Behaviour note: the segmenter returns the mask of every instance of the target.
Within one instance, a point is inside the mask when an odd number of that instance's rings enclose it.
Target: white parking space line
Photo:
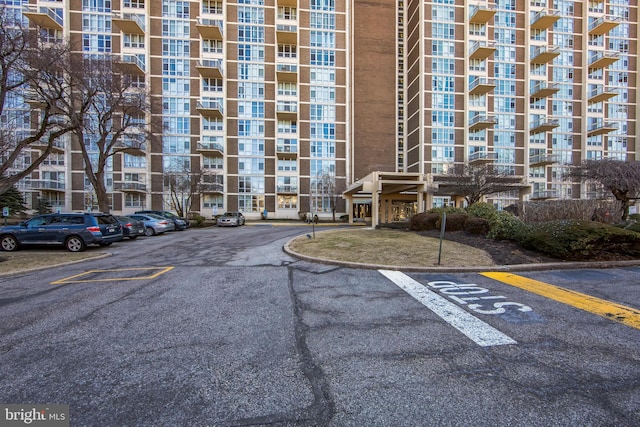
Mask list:
[[[431,291],[421,284],[403,273],[398,271],[384,270],[379,270],[379,272],[452,326],[465,335],[477,344],[483,347],[502,345],[517,344],[517,342],[508,336],[472,315],[458,306],[437,294]]]

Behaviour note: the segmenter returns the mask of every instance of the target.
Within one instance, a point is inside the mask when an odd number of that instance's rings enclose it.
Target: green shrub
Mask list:
[[[468,214],[464,213],[447,213],[446,220],[445,231],[460,231],[464,230],[464,225],[465,221],[469,218]],[[442,223],[442,215],[438,220],[436,224],[436,229],[441,229]]]
[[[530,225],[528,235],[519,241],[521,246],[558,258],[568,260],[576,260],[597,259],[599,255],[605,253],[610,254],[614,253],[635,256],[640,255],[640,234],[627,230],[594,221],[574,220],[558,220]]]
[[[205,223],[206,218],[202,216],[197,216],[193,219],[195,222],[195,227],[203,227]]]
[[[490,230],[487,237],[494,240],[507,240],[520,241],[522,237],[527,235],[528,229],[527,225],[514,215],[505,211],[498,211],[494,217],[489,220]]]
[[[639,223],[635,220],[626,220],[628,221],[623,221],[615,224],[614,226],[618,228],[629,230],[636,232],[640,232],[640,223]]]
[[[488,203],[484,202],[475,203],[467,208],[467,212],[470,216],[475,217],[482,218],[487,220],[491,220],[496,216],[498,212],[494,206]]]
[[[410,230],[421,231],[437,229],[440,218],[440,213],[432,212],[423,212],[412,216],[410,220],[409,228]]]
[[[483,235],[487,235],[490,229],[489,222],[487,219],[479,217],[468,217],[464,223],[464,230],[470,234]]]

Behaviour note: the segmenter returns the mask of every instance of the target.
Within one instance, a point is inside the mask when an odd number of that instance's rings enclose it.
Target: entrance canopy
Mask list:
[[[354,223],[354,212],[367,212],[371,216],[366,218],[374,228],[381,224],[394,222],[393,207],[400,204],[415,203],[415,212],[425,212],[427,208],[433,206],[433,197],[446,195],[460,198],[461,204],[463,197],[456,193],[460,188],[461,176],[392,172],[382,172],[376,171],[355,182],[343,192],[342,197],[346,199],[349,212],[349,223]],[[530,185],[525,183],[522,176],[497,176],[490,179],[495,185],[499,184],[500,191],[518,190],[521,197],[530,191]],[[370,203],[371,209],[354,209],[354,207]]]
[[[433,193],[438,188],[428,181],[429,177],[418,173],[374,172],[357,181],[344,191],[342,197],[347,200],[347,206],[349,206],[349,223],[353,223],[354,205],[366,203],[371,203],[371,223],[374,227],[382,223],[392,222],[393,218],[391,208],[394,201],[415,201],[418,212],[423,212],[425,208],[425,202]]]

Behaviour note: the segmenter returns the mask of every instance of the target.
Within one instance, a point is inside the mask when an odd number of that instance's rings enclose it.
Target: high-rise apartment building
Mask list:
[[[113,211],[127,213],[143,208],[171,208],[169,175],[181,175],[198,181],[198,193],[191,201],[191,210],[205,216],[237,209],[258,217],[265,208],[273,218],[297,218],[300,211],[331,215],[337,195],[346,189],[347,202],[340,200],[336,211],[374,218],[374,223],[390,221],[433,206],[464,203],[462,198],[448,190],[447,175],[458,165],[491,164],[495,171],[513,178],[514,190],[489,196],[487,200],[501,208],[525,199],[598,197],[598,188],[562,179],[567,169],[585,159],[612,158],[636,161],[638,0],[470,0],[366,0],[211,0],[189,1],[149,0],[15,0],[2,3],[22,12],[26,23],[40,27],[42,35],[52,40],[69,40],[86,54],[116,54],[152,97],[147,119],[153,134],[141,153],[117,154],[109,165],[107,181]],[[65,211],[95,208],[78,156],[68,141],[62,141],[53,156],[20,189]]]
[[[213,0],[191,1],[155,0],[39,0],[3,2],[22,12],[26,22],[51,39],[66,40],[87,55],[108,54],[116,55],[152,98],[147,118],[152,135],[142,152],[116,154],[108,166],[106,182],[113,211],[127,213],[143,208],[172,209],[170,192],[176,176],[198,181],[196,193],[182,195],[191,199],[191,211],[207,216],[233,209],[258,216],[265,210],[279,218],[298,218],[299,212],[332,213],[334,202],[345,205],[339,195],[346,182],[349,104],[348,79],[348,2],[329,0]],[[65,210],[96,209],[89,184],[82,176],[82,161],[72,144],[61,140],[61,147],[46,165],[20,188],[50,202],[54,208]],[[46,185],[33,185],[44,180]]]

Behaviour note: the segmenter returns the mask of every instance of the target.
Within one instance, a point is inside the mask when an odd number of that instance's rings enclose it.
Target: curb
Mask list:
[[[350,268],[399,270],[413,272],[456,273],[493,271],[508,272],[542,271],[553,270],[592,269],[602,269],[631,267],[640,266],[640,260],[611,261],[593,262],[560,262],[528,264],[497,265],[485,266],[461,267],[427,267],[371,264],[314,257],[293,251],[290,247],[290,243],[301,236],[296,236],[287,241],[282,249],[288,254],[294,257],[305,261]]]

